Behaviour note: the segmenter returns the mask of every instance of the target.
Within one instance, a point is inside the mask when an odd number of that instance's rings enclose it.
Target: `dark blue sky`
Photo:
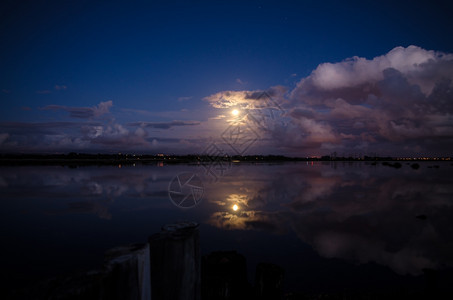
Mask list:
[[[329,125],[330,131],[339,138],[314,144],[309,141],[283,148],[270,142],[272,136],[261,135],[267,152],[292,153],[303,155],[327,153],[336,147],[351,152],[366,152],[376,142],[384,149],[402,139],[393,139],[378,129],[366,148],[357,149],[358,141],[345,145],[341,140],[341,134],[359,134],[372,131],[371,125],[359,133],[341,129],[338,124],[322,118],[294,119],[294,109],[308,106],[305,97],[294,99],[296,86],[322,63],[338,63],[355,56],[368,59],[385,55],[395,47],[415,45],[424,51],[434,50],[438,53],[453,53],[451,6],[447,1],[377,1],[373,3],[334,1],[141,1],[134,3],[103,1],[3,1],[0,7],[0,102],[0,144],[4,152],[32,152],[85,151],[196,152],[201,140],[220,136],[223,125],[214,126],[208,121],[223,113],[204,98],[223,91],[264,91],[276,86],[284,86],[284,93],[276,97],[284,109],[286,121],[295,124],[311,121]],[[433,145],[426,148],[426,133],[413,144],[426,154],[433,153]],[[298,130],[285,129],[285,134],[294,134],[302,139],[314,132],[303,126]],[[354,100],[334,93],[330,98],[341,98],[355,105]],[[449,71],[438,80],[451,80]],[[311,103],[311,108],[321,112],[323,108]],[[391,64],[392,68],[405,75],[404,71]],[[406,121],[386,120],[401,125]],[[100,103],[109,103],[99,112]],[[369,103],[361,102],[361,107],[370,107]],[[399,147],[391,151],[405,153]],[[403,137],[414,142],[414,136]],[[46,143],[37,144],[37,137]],[[184,121],[179,125],[172,125],[176,121]],[[430,127],[432,135],[438,131]],[[83,114],[73,114],[81,109]],[[145,122],[140,126],[133,122]],[[59,144],[58,139],[67,141]]]

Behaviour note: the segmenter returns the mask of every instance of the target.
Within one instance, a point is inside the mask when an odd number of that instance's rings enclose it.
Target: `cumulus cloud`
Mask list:
[[[91,107],[73,107],[57,105],[49,105],[41,109],[44,110],[63,110],[69,112],[71,117],[78,118],[86,119],[98,117],[108,113],[110,109],[113,105],[112,100],[104,102],[100,102],[97,106]]]
[[[365,85],[370,86],[379,82],[385,79],[385,71],[389,69],[393,69],[403,74],[411,85],[418,85],[425,96],[429,96],[435,86],[440,79],[444,77],[451,78],[453,74],[451,67],[453,55],[439,52],[425,50],[416,46],[410,46],[406,48],[402,47],[396,47],[386,54],[381,56],[376,57],[370,60],[356,56],[338,63],[325,63],[321,64],[314,70],[310,76],[302,80],[298,86],[303,87],[307,82],[315,88],[326,90],[333,90],[353,87]],[[449,63],[450,67],[445,66]],[[298,92],[297,88],[294,92]]]
[[[357,142],[373,142],[381,140],[393,142],[413,141],[417,143],[425,143],[427,139],[447,139],[453,137],[452,101],[453,55],[427,50],[414,46],[410,46],[406,48],[400,47],[395,48],[385,55],[369,60],[357,57],[337,63],[327,63],[319,65],[307,78],[302,79],[291,93],[290,99],[295,109],[311,110],[312,115],[300,116],[299,120],[312,120],[315,124],[326,123],[332,126],[330,132],[340,140],[346,135]]]
[[[286,94],[284,89],[271,89],[270,93],[275,97],[286,112],[287,121],[268,130],[276,144],[289,149],[318,151],[314,154],[335,150],[382,151],[388,150],[386,154],[396,154],[417,149],[433,154],[438,149],[452,149],[453,143],[453,54],[444,53],[413,46],[406,47],[397,47],[385,54],[371,59],[356,56],[337,63],[322,63],[308,76],[301,79],[293,90]],[[223,91],[205,98],[215,108],[241,107],[254,109],[257,91]]]

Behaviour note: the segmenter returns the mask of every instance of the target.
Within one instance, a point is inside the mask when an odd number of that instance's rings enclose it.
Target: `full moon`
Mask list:
[[[236,116],[239,115],[239,111],[237,109],[233,109],[235,110],[232,110],[231,114],[232,112],[232,115]]]
[[[233,208],[234,211],[237,211],[239,209],[238,205],[234,204],[232,208]]]

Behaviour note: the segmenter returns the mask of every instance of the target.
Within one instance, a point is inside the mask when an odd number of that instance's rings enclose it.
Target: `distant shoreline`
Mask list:
[[[268,163],[291,162],[314,162],[318,161],[327,162],[338,162],[353,161],[363,162],[409,161],[413,162],[430,161],[436,162],[443,161],[453,161],[452,157],[421,157],[417,158],[401,157],[372,157],[368,156],[358,157],[334,157],[330,156],[312,157],[290,157],[279,155],[218,156],[198,155],[166,155],[162,154],[154,155],[109,154],[93,154],[72,153],[68,154],[50,154],[46,155],[40,154],[0,154],[0,166],[29,165],[66,165],[70,166],[97,165],[127,165],[180,164],[195,163],[199,164],[214,163]]]

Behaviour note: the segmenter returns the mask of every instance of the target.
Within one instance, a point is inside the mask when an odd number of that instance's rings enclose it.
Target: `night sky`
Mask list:
[[[202,152],[213,141],[230,152],[221,135],[241,117],[244,126],[252,127],[257,139],[246,154],[325,155],[335,152],[339,155],[451,156],[453,148],[453,19],[451,15],[453,5],[445,1],[377,1],[373,3],[362,1],[142,1],[131,3],[112,1],[3,1],[0,5],[0,153],[35,153],[100,152],[189,154]],[[259,106],[262,92],[269,96],[272,107]],[[250,116],[262,117],[264,127],[251,122]],[[276,112],[270,117],[262,113],[269,108]],[[231,115],[232,109],[238,109],[239,116]]]

